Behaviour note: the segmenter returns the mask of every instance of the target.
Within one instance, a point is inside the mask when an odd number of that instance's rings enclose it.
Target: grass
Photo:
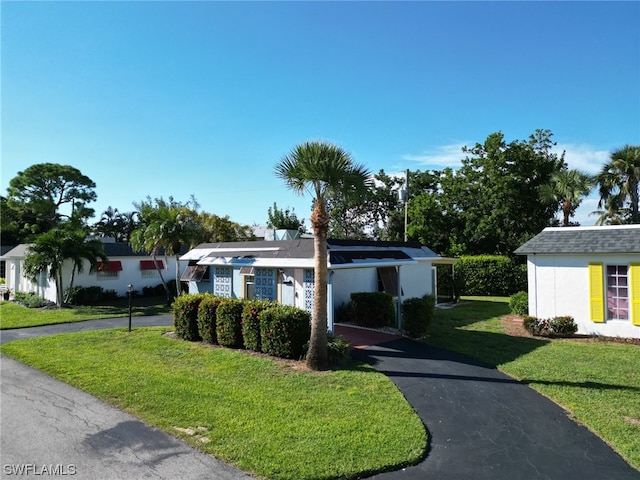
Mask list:
[[[128,299],[119,299],[101,305],[87,306],[78,306],[63,308],[30,309],[16,303],[4,301],[0,302],[0,329],[8,329],[30,327],[62,323],[67,323],[107,318],[128,317]],[[166,304],[166,297],[138,297],[132,299],[132,316],[145,316],[171,314],[171,309]]]
[[[509,313],[508,298],[485,298],[465,297],[461,305],[449,310],[437,310],[427,343],[475,357],[519,379],[568,410],[573,418],[587,427],[608,443],[634,468],[640,469],[640,346],[602,341],[592,341],[565,339],[554,340],[511,336],[504,334],[499,318]]]
[[[167,338],[164,327],[135,329],[132,333],[122,329],[65,334],[13,342],[2,345],[2,353],[33,366],[139,417],[146,422],[181,438],[203,451],[232,464],[256,476],[271,479],[310,479],[353,478],[417,462],[424,456],[427,441],[426,432],[420,419],[391,381],[367,365],[357,364],[344,370],[321,372],[303,371],[297,363],[279,361],[245,352]]]

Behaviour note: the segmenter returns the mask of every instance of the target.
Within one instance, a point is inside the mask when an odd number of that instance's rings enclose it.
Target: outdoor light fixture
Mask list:
[[[132,284],[128,284],[129,311],[129,316],[128,331],[131,332],[132,326],[132,305],[131,301],[132,295],[132,290],[133,286]]]

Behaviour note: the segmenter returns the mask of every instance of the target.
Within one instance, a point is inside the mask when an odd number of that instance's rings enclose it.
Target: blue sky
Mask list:
[[[483,142],[491,132],[502,131],[507,141],[527,139],[536,129],[550,129],[570,167],[596,173],[614,149],[640,142],[640,2],[266,2],[1,2],[2,141],[1,186],[3,196],[11,178],[32,164],[50,162],[73,165],[96,182],[98,201],[91,205],[98,215],[110,205],[122,212],[134,210],[132,202],[163,196],[186,202],[193,194],[204,210],[246,224],[264,224],[273,201],[281,208],[292,207],[300,217],[307,218],[312,197],[293,195],[273,173],[274,165],[299,142],[321,139],[340,145],[375,173],[460,166],[461,146]],[[593,193],[576,216],[583,225],[594,224],[597,196]]]

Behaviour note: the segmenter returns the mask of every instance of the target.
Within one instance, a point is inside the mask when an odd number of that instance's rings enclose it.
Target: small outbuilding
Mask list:
[[[572,316],[577,324],[579,334],[632,338],[640,338],[640,225],[623,225],[617,226],[567,227],[553,227],[547,228],[517,249],[515,254],[527,256],[529,309],[529,315],[539,318],[550,318],[558,316]]]
[[[180,280],[188,283],[190,293],[210,292],[218,296],[238,298],[262,298],[312,311],[314,300],[314,242],[312,238],[300,238],[292,240],[213,243],[200,244],[179,259],[189,263]],[[390,242],[343,240],[328,240],[328,328],[333,330],[335,312],[341,305],[349,302],[351,293],[386,291],[395,297],[399,305],[403,299],[435,293],[434,265],[441,257],[429,249],[416,242]]]

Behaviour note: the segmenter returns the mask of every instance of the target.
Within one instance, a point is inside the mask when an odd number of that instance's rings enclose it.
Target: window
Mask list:
[[[255,297],[255,277],[252,275],[243,275],[244,279],[245,289],[244,287],[245,293],[244,298],[247,299],[254,299]]]
[[[397,272],[396,267],[377,267],[378,279],[378,292],[386,292],[394,296],[398,296],[398,284],[397,280],[398,276]]]
[[[118,278],[118,271],[98,271],[97,274],[97,280],[99,281],[114,280]]]
[[[633,325],[640,326],[640,263],[631,263],[627,265],[605,265],[597,262],[589,263],[590,313],[591,322],[602,323],[608,320],[630,320]]]
[[[606,294],[607,316],[607,320],[629,320],[629,288],[628,267],[625,265],[608,265],[606,268]]]

